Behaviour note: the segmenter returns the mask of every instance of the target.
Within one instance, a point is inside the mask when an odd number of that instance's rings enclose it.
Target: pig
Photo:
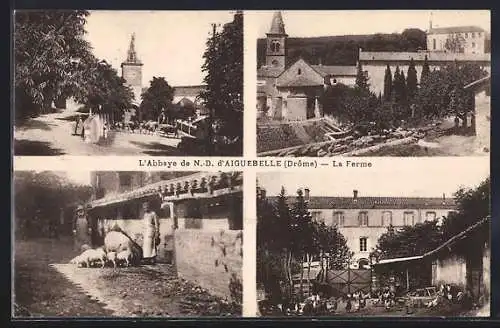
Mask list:
[[[107,255],[107,259],[112,263],[114,268],[118,267],[117,266],[117,253],[115,252],[108,252]]]
[[[131,256],[129,260],[131,264],[139,265],[142,258],[142,248],[129,237],[128,235],[121,231],[112,230],[106,234],[104,241],[105,248],[106,252],[116,252],[118,256],[118,254],[123,251],[127,251],[131,252]]]
[[[129,267],[132,259],[132,252],[129,250],[125,250],[120,252],[119,252],[116,257],[118,261],[123,262],[125,262],[126,267]]]
[[[80,256],[79,263],[85,263],[87,268],[88,267],[97,262],[101,262],[101,266],[104,267],[106,259],[106,254],[103,249],[93,250],[95,249],[91,249],[84,251]]]

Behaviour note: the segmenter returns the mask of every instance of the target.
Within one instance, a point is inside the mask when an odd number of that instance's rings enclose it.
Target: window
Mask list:
[[[475,48],[476,45],[475,42],[472,42],[472,48]]]
[[[301,75],[301,68],[299,68],[297,72],[298,75]]]
[[[276,67],[280,64],[279,63],[276,59],[272,61],[272,66]]]
[[[334,222],[340,227],[344,226],[344,212],[340,211],[336,211],[338,212],[334,212]]]
[[[358,216],[359,226],[368,226],[368,213],[366,212],[360,212]]]
[[[432,221],[436,219],[436,212],[426,212],[426,216],[425,220],[428,221]]]
[[[131,186],[131,183],[132,179],[131,175],[130,175],[126,173],[119,173],[120,187],[127,187]]]
[[[432,39],[433,43],[433,50],[436,50],[436,39]]]
[[[468,38],[469,37],[469,33],[465,33],[465,38]]]
[[[272,41],[270,45],[271,51],[274,52],[279,52],[280,50],[280,43],[277,41]]]
[[[475,32],[472,32],[472,38],[475,38]]]
[[[322,213],[321,211],[313,211],[309,212],[311,213],[312,220],[315,222],[324,222],[323,218]]]
[[[361,252],[366,252],[367,250],[367,239],[366,237],[362,237],[359,239],[360,251]]]
[[[360,259],[358,262],[358,266],[360,269],[364,269],[369,268],[370,264],[368,260],[366,259]]]
[[[384,211],[382,214],[382,226],[388,226],[392,225],[392,212],[390,211]]]
[[[415,216],[414,212],[413,212],[407,211],[409,212],[404,212],[404,225],[408,225],[410,226],[414,225],[414,222]]]

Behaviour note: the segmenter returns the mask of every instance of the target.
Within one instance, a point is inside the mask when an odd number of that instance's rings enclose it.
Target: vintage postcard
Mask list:
[[[490,16],[488,11],[387,11],[287,11],[247,13],[247,19],[257,24],[257,130],[256,143],[258,156],[303,156],[314,157],[337,156],[465,156],[488,155],[490,128],[490,91],[491,51]],[[457,26],[457,20],[464,23]]]

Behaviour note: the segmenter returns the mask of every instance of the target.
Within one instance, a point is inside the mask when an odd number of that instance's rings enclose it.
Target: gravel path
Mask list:
[[[44,317],[49,316],[81,316],[154,317],[187,317],[210,316],[241,316],[241,306],[211,295],[205,290],[178,277],[172,265],[161,264],[124,268],[79,268],[74,265],[66,264],[75,255],[71,250],[71,241],[39,240],[35,241],[17,241],[15,247],[15,301],[18,307],[16,316]]]
[[[156,135],[136,134],[121,132],[110,132],[110,136],[106,143],[101,145],[85,143],[81,137],[72,135],[72,131],[76,113],[73,109],[68,109],[58,113],[46,114],[29,120],[21,125],[15,127],[14,136],[14,147],[15,155],[22,155],[26,156],[33,155],[39,156],[62,155],[151,155],[173,156],[181,155],[177,148],[180,139],[167,138]]]

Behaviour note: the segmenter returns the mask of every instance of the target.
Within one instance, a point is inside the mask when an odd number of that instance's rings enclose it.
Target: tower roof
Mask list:
[[[268,33],[269,34],[286,35],[285,28],[282,16],[280,11],[278,11],[274,13],[271,25],[271,27]]]
[[[135,63],[139,64],[141,63],[137,56],[135,49],[135,33],[133,33],[131,37],[131,38],[128,51],[127,54],[126,62],[129,63]]]

